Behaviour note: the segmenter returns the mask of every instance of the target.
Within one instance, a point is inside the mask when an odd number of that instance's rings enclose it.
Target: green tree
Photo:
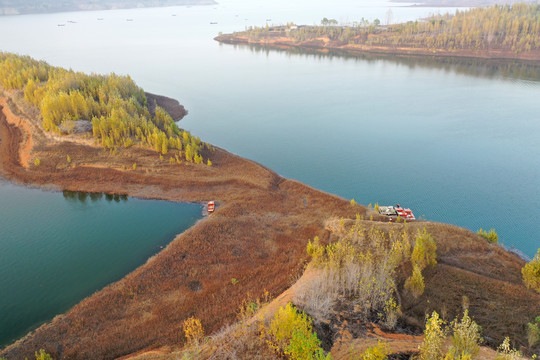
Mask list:
[[[413,272],[411,276],[407,278],[404,285],[405,289],[409,291],[416,299],[423,294],[425,289],[425,285],[423,276],[422,276],[420,267],[416,263],[413,268]]]
[[[468,358],[474,359],[480,350],[480,343],[482,342],[481,331],[481,327],[470,318],[468,314],[468,309],[466,309],[460,322],[456,318],[451,325],[453,333],[452,338],[452,344],[450,350],[450,355],[454,360]]]
[[[436,257],[436,252],[437,248],[436,244],[431,235],[427,231],[425,227],[422,231],[418,231],[418,233],[415,240],[416,240],[411,257],[411,261],[413,265],[418,265],[420,268],[422,270],[429,266],[434,266],[437,264]]]
[[[527,324],[527,337],[529,345],[531,348],[535,346],[540,343],[540,316],[537,316],[533,322]]]
[[[538,249],[537,253],[531,262],[527,263],[522,269],[523,280],[527,287],[532,289],[539,293],[540,293],[540,249]]]
[[[308,360],[315,359],[320,360],[324,359],[327,360],[331,359],[331,354],[325,356],[320,345],[320,341],[312,329],[312,320],[303,312],[298,312],[291,302],[284,307],[279,308],[268,326],[263,325],[262,330],[263,336],[267,336],[267,341],[271,348],[291,359],[298,360]]]
[[[434,311],[431,316],[427,318],[424,334],[424,340],[420,347],[420,351],[418,357],[419,360],[438,360],[442,358],[443,353],[443,349],[444,333],[442,328],[443,322],[439,317],[438,313]]]

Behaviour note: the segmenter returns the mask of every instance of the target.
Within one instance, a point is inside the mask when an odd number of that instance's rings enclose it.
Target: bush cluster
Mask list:
[[[205,161],[200,153],[205,145],[199,138],[192,136],[189,132],[179,129],[169,114],[163,109],[156,105],[153,115],[150,111],[145,93],[129,76],[84,74],[50,66],[44,62],[34,60],[29,57],[0,52],[0,84],[6,89],[24,90],[25,99],[39,109],[41,113],[43,126],[46,130],[61,133],[63,129],[74,129],[74,121],[81,120],[91,121],[93,137],[104,147],[112,149],[118,147],[129,147],[136,144],[153,149],[164,155],[172,151],[180,158],[184,158],[189,162],[201,164]]]
[[[522,272],[523,280],[527,287],[532,289],[539,293],[540,293],[540,248],[532,261],[528,263],[522,268]]]
[[[388,328],[394,328],[401,312],[400,308],[395,299],[396,288],[396,268],[402,263],[410,258],[411,246],[408,233],[404,230],[400,232],[391,231],[387,232],[382,231],[371,225],[367,225],[358,216],[356,220],[350,220],[347,224],[343,221],[336,221],[334,233],[340,240],[327,245],[322,245],[317,237],[307,244],[307,253],[312,256],[312,264],[317,270],[316,275],[295,295],[295,303],[299,304],[311,315],[320,320],[327,319],[336,305],[341,301],[345,301],[353,305],[360,315],[367,321],[376,321]]]
[[[496,229],[491,228],[489,232],[480,228],[477,232],[478,235],[485,239],[490,243],[498,244],[498,235],[495,230]]]
[[[332,359],[331,354],[325,355],[323,349],[320,347],[321,343],[316,334],[312,328],[312,319],[307,316],[304,312],[299,312],[290,302],[284,307],[279,308],[269,325],[263,324],[261,328],[261,336],[266,339],[270,347],[274,349],[277,353],[284,355],[289,359],[294,360],[328,360]]]

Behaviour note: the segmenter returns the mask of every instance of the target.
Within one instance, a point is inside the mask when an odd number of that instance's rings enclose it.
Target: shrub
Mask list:
[[[41,159],[37,158],[34,160],[34,165],[36,166],[40,166],[41,161],[39,160]]]
[[[452,341],[452,345],[450,349],[451,358],[456,359],[463,359],[466,357],[475,358],[479,351],[480,347],[479,343],[483,340],[481,337],[481,327],[470,318],[468,314],[468,309],[466,309],[462,319],[458,322],[456,318],[451,324],[453,332]]]
[[[420,350],[418,357],[419,360],[437,360],[442,358],[443,353],[442,349],[444,338],[444,334],[442,329],[443,321],[439,317],[438,313],[434,311],[431,316],[427,319],[424,334],[424,341],[421,345],[419,350]]]
[[[312,260],[317,260],[323,256],[325,250],[324,246],[321,245],[317,236],[314,237],[313,243],[310,241],[308,242],[307,249],[306,248],[308,255],[309,255],[314,259]]]
[[[436,257],[436,253],[437,247],[435,242],[432,236],[428,233],[425,227],[422,232],[418,230],[418,233],[415,240],[416,240],[415,245],[412,252],[411,261],[413,265],[418,265],[421,271],[422,270],[429,266],[434,266],[437,264]]]
[[[506,337],[503,342],[498,348],[497,351],[497,355],[494,360],[516,360],[520,359],[521,355],[519,351],[515,349],[510,347],[510,341],[509,337]]]
[[[320,345],[320,341],[312,330],[312,320],[303,312],[298,312],[291,302],[284,307],[279,308],[268,327],[263,325],[262,332],[262,336],[268,336],[267,341],[270,347],[279,353],[286,355],[291,359],[299,360],[318,359],[331,359],[331,355],[325,356]]]
[[[353,206],[357,205],[356,201],[353,199],[351,199],[350,202],[351,206]]]
[[[183,329],[185,336],[187,340],[190,345],[198,345],[199,341],[204,335],[204,330],[200,320],[193,317],[190,317],[183,322]]]
[[[285,350],[285,354],[292,360],[308,360],[312,359],[316,360],[331,359],[331,355],[326,356],[323,350],[320,346],[321,342],[317,337],[316,333],[312,332],[307,334],[297,329],[293,331],[290,343]]]
[[[70,161],[72,161],[70,156],[68,155],[67,154],[66,159],[68,164],[72,162]]]
[[[527,287],[532,289],[539,293],[540,293],[540,249],[539,249],[533,260],[525,265],[522,269],[523,280]]]
[[[384,343],[379,340],[377,345],[370,347],[361,355],[361,359],[364,360],[384,360],[388,358],[389,350],[388,344]]]
[[[421,273],[421,269],[418,265],[414,265],[413,272],[411,276],[406,280],[404,285],[405,289],[409,291],[413,296],[415,298],[417,298],[423,294],[425,288],[424,279]]]
[[[45,352],[46,351],[42,349],[38,352],[40,353],[36,352],[35,353],[36,360],[53,360],[53,358],[49,354]]]
[[[534,322],[530,323],[527,324],[527,337],[529,345],[531,348],[540,343],[540,330],[539,326],[540,322],[540,316],[537,316]]]
[[[212,166],[212,163],[210,159],[208,159],[207,162],[207,166]]]
[[[498,235],[495,230],[496,229],[491,228],[489,232],[486,231],[481,228],[477,231],[477,235],[481,236],[482,237],[488,241],[489,243],[493,243],[497,244],[498,242]]]

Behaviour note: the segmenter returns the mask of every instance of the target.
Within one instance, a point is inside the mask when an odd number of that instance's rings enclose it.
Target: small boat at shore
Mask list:
[[[215,210],[215,201],[209,201],[207,205],[207,209],[208,213],[209,214],[213,213]]]

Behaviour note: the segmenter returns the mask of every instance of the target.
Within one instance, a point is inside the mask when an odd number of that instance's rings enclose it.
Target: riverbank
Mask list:
[[[451,50],[432,48],[425,48],[410,46],[393,46],[358,44],[350,44],[334,40],[324,36],[309,40],[301,41],[285,34],[264,36],[255,39],[244,33],[236,33],[219,35],[213,39],[224,44],[244,45],[259,45],[267,48],[282,49],[300,49],[324,53],[328,53],[333,51],[348,55],[355,56],[369,54],[389,56],[441,57],[456,58],[465,58],[491,60],[511,61],[516,60],[526,62],[535,62],[540,61],[540,50],[517,53],[510,50],[497,49],[477,50],[462,49],[456,50]]]
[[[354,218],[357,213],[368,223],[385,229],[392,225],[376,221],[382,219],[365,207],[351,204],[344,199],[314,189],[293,180],[282,178],[270,169],[217,148],[205,149],[211,157],[213,166],[199,166],[191,163],[173,164],[161,160],[155,151],[138,147],[119,149],[115,155],[81,136],[54,136],[42,130],[35,110],[25,105],[20,92],[4,93],[0,118],[2,174],[13,181],[48,188],[119,193],[146,198],[199,202],[214,200],[218,203],[216,212],[174,239],[165,249],[120,281],[108,286],[0,352],[7,360],[32,356],[35,350],[44,348],[57,359],[111,359],[145,350],[160,348],[174,349],[182,346],[181,322],[189,316],[199,317],[209,334],[234,320],[239,306],[244,300],[261,297],[266,289],[274,297],[283,292],[301,275],[306,258],[305,244],[316,235],[328,242],[331,233],[324,227],[329,217]],[[516,334],[517,344],[525,344],[524,324],[540,312],[540,296],[526,289],[521,281],[522,260],[498,246],[489,244],[468,230],[442,224],[421,222],[411,225],[411,231],[426,226],[437,242],[439,265],[426,274],[426,294],[418,299],[404,297],[403,311],[410,327],[422,325],[426,311],[444,306],[450,318],[461,312],[462,295],[469,296],[471,313],[484,330],[488,345],[497,346],[504,336]]]

